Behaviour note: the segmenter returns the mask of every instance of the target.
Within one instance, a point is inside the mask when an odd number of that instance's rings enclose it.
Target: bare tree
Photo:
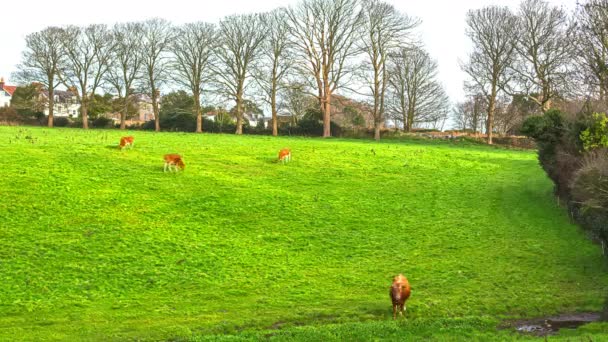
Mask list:
[[[205,83],[209,81],[210,67],[210,62],[217,40],[216,30],[213,24],[201,22],[186,24],[175,29],[175,39],[172,45],[172,50],[174,54],[173,70],[175,71],[174,80],[178,83],[188,88],[192,92],[194,99],[194,111],[197,119],[196,132],[200,134],[203,130],[203,124],[201,104],[201,97],[204,89]]]
[[[399,13],[393,6],[380,0],[364,0],[362,8],[362,21],[359,44],[367,59],[363,66],[362,71],[364,82],[369,88],[373,104],[372,111],[374,119],[374,136],[376,140],[380,140],[380,129],[383,124],[385,108],[385,97],[389,83],[388,60],[389,54],[405,43],[409,32],[419,24],[418,20]]]
[[[362,18],[358,0],[305,0],[287,11],[296,48],[300,56],[299,68],[307,75],[311,77],[323,116],[323,137],[331,137],[331,102],[332,94],[341,86],[345,76],[349,73],[347,61],[358,52],[354,45]]]
[[[285,80],[293,65],[292,46],[290,39],[290,28],[285,8],[280,8],[271,12],[266,16],[267,38],[263,43],[261,47],[262,53],[262,59],[255,73],[255,78],[264,95],[266,102],[270,105],[272,118],[272,133],[274,137],[278,135],[278,94],[288,86]]]
[[[22,63],[17,66],[17,71],[13,77],[21,83],[29,83],[36,82],[40,83],[48,89],[48,104],[49,108],[48,127],[53,127],[54,111],[54,92],[56,87],[60,85],[61,81],[58,76],[61,71],[61,66],[65,64],[65,56],[61,42],[63,32],[61,28],[53,27],[49,27],[41,31],[31,34],[26,37],[26,49],[22,55]]]
[[[517,31],[517,19],[507,7],[491,6],[476,10],[472,10],[467,13],[467,35],[471,38],[473,45],[473,51],[470,55],[468,63],[463,65],[463,69],[471,79],[467,86],[474,92],[483,94],[486,98],[488,105],[486,122],[487,126],[488,143],[492,145],[492,137],[496,100],[500,90],[505,88],[509,80],[508,68],[512,66],[514,62]]]
[[[64,72],[60,74],[63,84],[69,88],[74,89],[80,102],[80,110],[83,123],[83,128],[88,129],[88,105],[93,96],[104,80],[104,76],[108,69],[113,47],[113,40],[110,32],[105,25],[91,25],[86,27],[67,26],[63,31],[62,42],[63,48],[66,54],[66,64],[64,68]]]
[[[160,89],[163,84],[169,77],[169,66],[168,53],[172,39],[172,34],[171,25],[167,20],[157,18],[148,20],[143,23],[143,37],[141,46],[143,58],[144,85],[150,95],[155,119],[155,130],[160,132],[160,115],[159,111]]]
[[[282,101],[280,106],[284,111],[288,113],[291,119],[291,125],[293,126],[297,125],[299,120],[304,116],[309,108],[317,108],[315,103],[318,103],[315,98],[309,95],[305,90],[306,86],[304,84],[293,81],[288,83],[287,87],[283,91]]]
[[[123,24],[116,24],[113,28],[112,33],[114,41],[114,47],[112,50],[112,59],[106,77],[107,81],[116,91],[120,99],[123,99],[123,109],[121,113],[120,129],[126,129],[126,121],[132,89],[139,77],[143,62],[142,48],[141,47],[143,35],[143,27],[141,23],[127,23]]]
[[[445,116],[449,107],[449,100],[442,85],[437,80],[437,63],[422,49],[418,47],[404,48],[391,56],[389,72],[393,75],[390,79],[390,92],[392,96],[392,111],[397,113],[396,118],[401,117],[404,125],[404,130],[409,132],[417,125],[435,122],[439,116]]]
[[[576,37],[576,58],[581,70],[576,74],[582,78],[581,82],[589,87],[589,92],[594,95],[597,95],[600,100],[605,102],[608,98],[608,0],[587,0],[584,4],[579,4],[575,15],[576,25],[576,29],[574,37]]]
[[[478,133],[484,122],[484,117],[487,116],[484,110],[487,109],[486,99],[484,95],[478,94],[476,95],[468,96],[465,101],[457,104],[453,110],[452,119],[458,128],[464,130],[470,130],[474,133]]]
[[[245,92],[249,84],[249,80],[255,67],[254,63],[258,62],[261,54],[261,45],[267,34],[266,27],[264,23],[264,14],[249,14],[247,15],[235,15],[227,17],[220,21],[219,31],[220,39],[220,45],[217,50],[218,61],[214,65],[214,75],[220,94],[236,102],[236,117],[237,121],[236,134],[242,134],[243,118],[243,108]]]
[[[483,125],[486,117],[485,109],[487,109],[486,99],[484,95],[478,94],[476,95],[468,96],[466,100],[457,104],[453,109],[452,118],[453,121],[456,125],[456,127],[462,130],[470,130],[474,133],[479,133],[480,129]]]
[[[575,46],[572,39],[573,26],[569,24],[567,12],[562,8],[553,7],[543,0],[526,0],[520,5],[519,19],[516,25],[520,27],[517,42],[518,61],[514,69],[519,80],[519,85],[526,94],[540,107],[543,112],[551,108],[553,100],[568,93],[568,84],[571,79],[571,68],[572,56]]]
[[[451,117],[456,129],[463,130],[468,130],[471,124],[470,115],[472,106],[470,101],[463,101],[465,102],[460,102],[455,105],[452,111],[452,115]]]

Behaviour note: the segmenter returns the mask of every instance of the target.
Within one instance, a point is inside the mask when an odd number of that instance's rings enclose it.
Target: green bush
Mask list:
[[[100,116],[98,117],[92,121],[92,126],[96,128],[107,128],[111,127],[113,122],[112,120],[108,118],[103,116]]]
[[[540,144],[550,144],[552,145],[558,143],[566,131],[564,115],[560,110],[548,110],[543,116],[533,116],[528,118],[523,122],[521,130],[523,134],[533,138]]]
[[[608,147],[608,117],[604,114],[594,113],[591,118],[591,121],[587,129],[580,133],[580,139],[582,143],[584,151],[589,151],[595,149]]]
[[[525,120],[522,126],[522,133],[534,138],[538,146],[538,155],[540,164],[555,184],[556,192],[561,198],[565,199],[572,217],[584,227],[592,232],[602,243],[605,253],[608,246],[608,151],[608,131],[607,124],[608,120],[604,114],[590,114],[581,113],[573,120],[566,120],[564,115],[556,110],[551,110],[540,116],[531,117]]]
[[[66,127],[70,124],[70,120],[66,117],[54,117],[53,120],[53,126],[56,127]]]
[[[540,139],[541,135],[544,130],[546,126],[546,122],[544,116],[531,116],[526,119],[522,124],[520,131],[523,134],[529,137],[536,139]]]

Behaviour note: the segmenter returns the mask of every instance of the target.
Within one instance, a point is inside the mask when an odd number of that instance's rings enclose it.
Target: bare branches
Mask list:
[[[111,32],[114,40],[114,47],[112,50],[112,59],[106,77],[107,82],[115,89],[119,97],[123,99],[124,103],[124,107],[121,113],[121,119],[120,128],[125,130],[125,123],[129,105],[129,96],[135,83],[141,76],[140,72],[143,64],[143,53],[142,48],[143,28],[142,24],[138,23],[116,24]]]
[[[62,31],[61,40],[63,50],[66,55],[65,67],[60,75],[62,82],[65,86],[76,90],[81,104],[81,116],[83,123],[83,128],[88,128],[88,120],[87,113],[89,100],[101,84],[109,67],[113,45],[113,40],[109,31],[105,25],[91,25],[83,28],[72,26],[68,26]]]
[[[357,36],[357,31],[362,19],[361,12],[358,0],[305,0],[296,6],[291,8],[287,11],[292,30],[293,39],[299,59],[299,69],[312,78],[323,114],[324,137],[330,137],[331,96],[342,84],[342,79],[349,73],[347,61],[358,52],[354,47]]]
[[[526,0],[520,5],[519,17],[517,25],[521,28],[518,37],[516,46],[519,58],[513,69],[517,76],[519,85],[525,93],[545,111],[551,108],[554,99],[564,95],[569,91],[567,86],[572,75],[571,65],[575,44],[572,44],[570,38],[573,31],[573,26],[569,24],[568,16],[564,9],[557,7],[552,7],[545,0]]]
[[[173,78],[175,82],[190,89],[193,95],[195,102],[194,109],[197,120],[196,133],[202,132],[201,96],[203,92],[205,83],[210,82],[210,64],[213,52],[217,43],[217,38],[215,26],[211,24],[200,22],[183,25],[174,29],[174,35],[175,39],[171,45],[174,59],[172,64],[174,73]]]
[[[369,93],[373,101],[373,110],[375,139],[380,140],[380,128],[383,123],[385,108],[385,97],[389,82],[390,74],[387,69],[387,62],[390,54],[399,48],[406,45],[411,31],[418,25],[419,21],[399,13],[392,5],[378,0],[366,0],[363,5],[360,36],[358,43],[366,58],[361,72],[363,81],[369,89]]]
[[[61,39],[63,32],[62,28],[50,27],[38,32],[32,33],[26,37],[26,49],[23,53],[22,58],[22,63],[17,66],[18,71],[14,76],[19,82],[25,84],[35,82],[42,84],[47,88],[48,92],[49,117],[48,126],[53,128],[54,104],[54,90],[61,82],[59,76],[62,67],[65,63],[65,56]]]
[[[143,23],[143,37],[142,44],[143,66],[145,75],[143,79],[145,87],[150,93],[155,119],[155,130],[160,132],[159,113],[160,88],[169,78],[169,66],[168,53],[170,49],[170,43],[172,39],[172,35],[171,26],[169,22],[163,19],[152,19]]]
[[[242,134],[243,116],[243,102],[246,89],[249,85],[248,81],[261,55],[261,45],[266,37],[267,29],[264,23],[264,14],[250,14],[248,15],[235,15],[227,17],[220,22],[219,33],[221,39],[220,44],[216,51],[218,60],[214,67],[214,76],[220,93],[227,98],[235,100],[236,104],[237,125],[236,134]]]
[[[575,57],[580,70],[577,75],[582,83],[588,86],[587,90],[589,94],[598,96],[601,101],[606,101],[608,94],[608,1],[604,0],[589,0],[585,3],[579,5],[575,14],[576,26],[574,37],[576,37],[576,50]]]
[[[255,79],[264,96],[265,101],[270,105],[272,118],[272,131],[274,136],[278,136],[278,124],[277,120],[278,110],[278,97],[280,92],[287,88],[286,78],[293,68],[293,45],[290,39],[290,28],[285,8],[280,8],[271,12],[264,17],[267,30],[267,37],[261,47],[261,58],[255,71]]]
[[[469,76],[472,81],[466,85],[471,93],[481,93],[486,97],[488,105],[487,116],[487,125],[488,143],[492,143],[493,120],[497,97],[500,90],[505,89],[511,80],[508,71],[515,59],[516,43],[515,39],[518,35],[517,24],[517,17],[513,15],[507,7],[490,6],[478,10],[470,11],[467,15],[467,34],[473,42],[473,51],[469,57],[468,63],[463,65],[463,69]]]
[[[404,48],[390,57],[390,72],[392,76],[390,80],[391,108],[395,119],[402,119],[405,131],[409,131],[417,125],[433,123],[446,116],[449,105],[449,100],[442,85],[437,80],[437,64],[425,51],[418,47]]]

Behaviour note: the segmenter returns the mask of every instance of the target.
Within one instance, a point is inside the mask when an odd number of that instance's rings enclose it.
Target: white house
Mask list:
[[[54,117],[67,117],[74,118],[78,116],[79,114],[80,103],[74,89],[66,91],[58,90],[54,90]],[[49,115],[48,97],[49,95],[48,90],[41,91],[41,96],[43,97],[45,104],[44,114],[47,116]]]
[[[0,107],[5,107],[10,106],[11,99],[17,87],[15,86],[10,86],[5,84],[4,79],[5,78],[0,78]]]

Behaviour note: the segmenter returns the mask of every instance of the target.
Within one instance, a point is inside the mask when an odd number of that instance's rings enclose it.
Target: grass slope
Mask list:
[[[417,142],[406,143],[161,133],[135,132],[135,148],[123,151],[116,149],[121,131],[0,127],[0,322],[0,340],[13,338],[57,340],[192,339],[301,339],[438,338],[453,336],[513,337],[512,332],[495,332],[501,318],[533,317],[568,312],[600,309],[608,286],[608,272],[597,246],[592,245],[553,201],[550,182],[537,165],[535,153],[470,146]],[[387,289],[393,275],[403,271],[412,283],[413,291],[406,321],[393,323]],[[162,173],[162,154],[180,152],[186,163],[185,173]],[[273,162],[279,149],[288,146],[293,150],[293,161],[285,166]],[[598,325],[589,332],[596,335],[606,326]]]

